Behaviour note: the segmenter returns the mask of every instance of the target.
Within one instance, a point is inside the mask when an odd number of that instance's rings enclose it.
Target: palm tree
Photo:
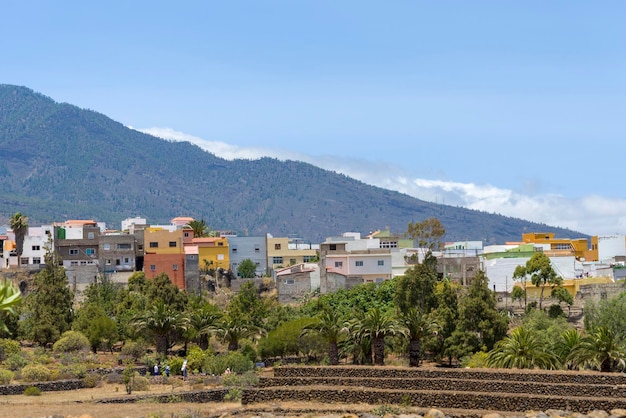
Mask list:
[[[313,322],[304,327],[302,333],[306,334],[314,332],[320,335],[328,344],[329,365],[337,365],[339,362],[339,351],[338,344],[341,338],[348,334],[348,329],[342,315],[336,309],[326,306],[322,310],[315,318]]]
[[[623,345],[620,344],[612,331],[605,326],[601,326],[596,328],[588,335],[582,338],[579,344],[573,349],[568,358],[575,366],[582,367],[588,367],[605,372],[619,371],[626,369],[626,353]]]
[[[191,220],[187,225],[187,227],[191,228],[193,231],[194,237],[204,237],[208,235],[208,231],[209,227],[205,222],[204,220],[197,221],[199,220]]]
[[[421,341],[424,337],[435,334],[440,328],[438,324],[414,306],[406,312],[401,314],[400,319],[402,324],[406,328],[405,332],[409,341],[409,366],[414,367],[419,367],[421,360]]]
[[[494,347],[488,354],[486,360],[486,366],[491,367],[529,369],[538,367],[544,369],[552,369],[556,368],[558,364],[558,360],[554,354],[548,350],[543,341],[539,338],[530,330],[523,326],[519,326],[513,330],[509,336],[497,342]]]
[[[234,351],[238,350],[240,340],[247,338],[258,338],[265,334],[265,330],[255,325],[250,321],[238,316],[226,315],[222,319],[218,324],[211,328],[222,341],[228,344],[228,351]]]
[[[380,308],[376,307],[366,312],[361,328],[363,333],[370,336],[372,340],[372,350],[374,354],[374,365],[384,365],[384,359],[385,337],[398,334],[404,334],[405,330],[395,318],[392,311],[383,312]]]
[[[199,347],[203,350],[207,350],[210,336],[216,332],[218,324],[222,317],[221,311],[215,306],[207,303],[199,309],[194,310],[189,313],[189,330],[193,340],[197,342]]]
[[[562,366],[570,370],[576,368],[573,362],[570,358],[570,356],[574,349],[579,345],[582,340],[582,335],[577,329],[571,328],[562,332],[559,338],[554,345],[553,350],[554,353],[558,358]]]
[[[16,252],[18,260],[18,266],[21,265],[20,258],[23,252],[23,248],[24,240],[28,230],[28,217],[24,215],[20,212],[16,212],[10,219],[10,226],[15,236],[16,244]]]
[[[13,309],[18,304],[22,301],[20,289],[14,287],[12,283],[4,281],[6,282],[0,284],[0,314],[6,313],[11,314],[15,313]],[[2,316],[0,316],[0,329],[6,332],[10,332],[9,331],[6,325],[2,320]]]
[[[155,339],[156,350],[158,354],[166,355],[172,341],[175,337],[175,332],[186,330],[188,323],[188,318],[168,305],[164,303],[161,299],[157,299],[155,303],[147,310],[135,316],[132,320],[133,326],[139,331],[145,331],[151,334]]]

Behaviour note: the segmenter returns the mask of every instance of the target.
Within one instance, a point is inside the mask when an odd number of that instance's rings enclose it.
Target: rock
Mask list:
[[[482,418],[503,418],[505,417],[501,414],[497,413],[489,413],[484,415],[483,414]]]
[[[425,418],[446,418],[445,414],[441,411],[433,408],[429,410],[424,417]]]
[[[594,410],[589,412],[588,411],[587,416],[590,418],[607,418],[609,417],[609,413],[605,411],[601,410]]]
[[[615,417],[626,417],[626,409],[614,409],[610,411],[610,415],[614,416]]]

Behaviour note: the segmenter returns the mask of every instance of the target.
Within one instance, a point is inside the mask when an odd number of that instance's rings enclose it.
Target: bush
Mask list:
[[[223,374],[226,369],[230,368],[233,373],[242,373],[254,369],[254,363],[248,358],[240,352],[230,352],[225,355],[217,355],[208,357],[204,366],[207,373],[218,375]]]
[[[252,371],[248,371],[243,374],[232,373],[223,375],[222,380],[223,385],[229,387],[235,387],[256,386],[259,382],[259,378],[257,373]]]
[[[76,378],[83,379],[87,374],[87,370],[86,366],[82,363],[75,363],[68,366],[62,367],[59,371],[60,376],[58,377],[61,379],[71,379]]]
[[[170,375],[180,375],[182,374],[181,370],[184,359],[183,359],[179,357],[171,357],[173,358],[169,358],[165,364],[163,364],[163,370],[168,364],[170,367]]]
[[[23,394],[27,396],[40,396],[42,392],[39,388],[32,386],[29,387],[25,388]]]
[[[52,372],[45,366],[40,364],[27,364],[21,371],[20,375],[22,380],[27,382],[50,381]]]
[[[19,354],[13,354],[8,357],[6,361],[6,364],[9,369],[13,371],[17,371],[29,364],[29,360],[24,357],[23,357],[20,352]]]
[[[0,369],[0,384],[1,384],[5,385],[10,383],[14,378],[14,374],[12,371],[4,369]]]
[[[196,346],[190,346],[187,351],[187,355],[188,365],[189,370],[196,372],[200,372],[204,371],[204,364],[205,360],[209,357],[209,354]]]
[[[121,350],[121,354],[125,356],[130,357],[134,360],[137,361],[145,355],[147,351],[147,345],[142,341],[127,341],[123,346]]]
[[[0,362],[2,362],[12,355],[20,355],[21,349],[19,342],[11,339],[2,338],[0,341]]]
[[[133,391],[145,391],[149,390],[150,384],[149,379],[145,377],[138,374],[136,374],[132,380],[131,387]]]
[[[67,331],[62,334],[60,339],[54,343],[53,348],[54,353],[66,352],[83,351],[88,351],[90,348],[90,343],[85,335],[78,331]]]
[[[85,388],[90,388],[101,387],[102,385],[103,379],[101,375],[97,373],[93,372],[89,372],[83,379],[83,383]]]
[[[233,401],[237,401],[241,400],[242,391],[238,388],[231,388],[228,392],[224,397],[224,400],[232,402]]]
[[[462,359],[462,366],[472,368],[482,368],[486,367],[486,360],[488,353],[480,351],[475,353],[471,356]]]

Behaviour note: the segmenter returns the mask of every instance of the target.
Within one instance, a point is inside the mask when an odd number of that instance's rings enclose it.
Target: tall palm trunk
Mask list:
[[[374,337],[373,340],[374,363],[376,365],[384,365],[384,337]]]
[[[338,365],[339,361],[339,356],[338,345],[336,341],[331,341],[329,344],[329,364],[332,365]]]
[[[421,360],[421,342],[419,338],[412,338],[409,343],[409,367],[419,367]]]
[[[155,338],[156,350],[158,354],[167,355],[168,343],[168,339],[166,334],[157,334]]]

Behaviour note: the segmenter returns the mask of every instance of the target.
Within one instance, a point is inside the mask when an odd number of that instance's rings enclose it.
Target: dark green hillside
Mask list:
[[[354,179],[301,162],[270,159],[226,161],[189,143],[166,141],[132,130],[99,113],[67,104],[60,104],[27,88],[0,84],[0,222],[4,222],[14,212],[21,211],[29,216],[31,224],[82,218],[104,221],[116,229],[122,219],[132,216],[143,216],[153,223],[165,223],[175,216],[189,216],[205,220],[213,229],[235,229],[239,234],[258,235],[270,233],[277,237],[292,234],[313,242],[347,231],[368,232],[387,227],[396,232],[403,232],[409,223],[435,216],[440,219],[448,231],[447,240],[485,240],[488,244],[520,239],[523,231],[555,231],[559,237],[579,237],[583,234],[506,217],[426,202],[395,192],[367,185]]]

